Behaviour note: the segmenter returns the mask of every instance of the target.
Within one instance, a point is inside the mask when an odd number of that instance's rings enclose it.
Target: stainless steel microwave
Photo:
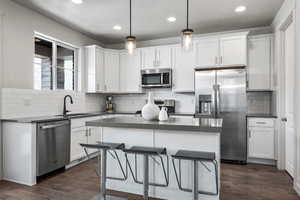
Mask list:
[[[165,69],[147,69],[141,70],[141,80],[142,84],[141,84],[143,88],[160,88],[164,87],[165,88],[170,88],[172,85],[172,69],[168,68],[163,68]]]

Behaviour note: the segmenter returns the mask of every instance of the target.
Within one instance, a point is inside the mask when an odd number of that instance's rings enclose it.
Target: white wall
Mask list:
[[[33,67],[34,45],[34,31],[39,32],[68,43],[78,47],[94,44],[102,45],[102,44],[84,35],[65,26],[34,11],[26,8],[9,0],[0,0],[0,17],[3,13],[3,25],[0,24],[0,88],[19,88],[17,89],[5,89],[1,92],[3,95],[0,101],[3,109],[0,109],[3,118],[10,117],[19,117],[39,115],[57,114],[61,114],[62,108],[63,96],[70,92],[56,92],[36,91],[32,90],[33,86]],[[83,112],[90,111],[100,111],[103,107],[103,100],[102,96],[88,95],[87,96],[83,93],[70,93],[74,96],[75,106],[69,107],[75,111]],[[82,58],[79,64],[81,83],[80,88],[84,88],[84,61]],[[0,180],[1,178],[1,166],[2,159],[0,156]],[[0,155],[2,155],[1,150],[1,136],[0,139]],[[25,92],[24,97],[28,99],[22,99]],[[83,56],[83,51],[80,52]],[[3,50],[1,51],[1,46]]]
[[[3,62],[2,55],[2,51],[3,53],[2,46],[2,14],[0,11],[0,90],[2,87],[2,75],[1,77],[2,71],[2,60]],[[3,170],[2,155],[2,138],[1,129],[2,131],[1,122],[0,125],[0,180],[2,179],[3,175],[2,175]],[[0,103],[1,101],[1,92],[0,94]],[[0,106],[0,113],[1,111],[1,104]]]
[[[32,10],[24,7],[9,0],[0,0],[0,13],[4,13],[3,22],[3,48],[2,71],[0,74],[2,81],[2,88],[17,88],[17,90],[3,90],[3,95],[1,104],[4,109],[0,112],[3,114],[2,118],[13,117],[22,117],[28,115],[32,116],[37,115],[60,114],[63,110],[61,108],[63,95],[71,93],[66,91],[33,91],[33,68],[34,46],[34,32],[38,32],[75,46],[80,48],[79,75],[80,82],[79,89],[85,89],[84,53],[82,47],[93,44],[102,45],[97,41],[92,39],[59,23]],[[70,92],[75,96],[80,96],[75,102],[82,105],[92,104],[94,105],[98,104],[98,107],[93,107],[95,112],[102,109],[101,96],[97,98],[86,95],[80,92]],[[39,104],[44,105],[54,103],[59,104],[55,107],[52,106],[34,110],[34,106]],[[11,97],[17,97],[20,102],[16,102],[13,98],[8,102],[7,93],[11,91]],[[28,95],[27,103],[21,103],[24,92]],[[87,112],[82,109],[86,106],[82,106],[74,109],[74,111],[78,111]],[[60,96],[54,101],[51,96],[55,97]],[[17,109],[12,109],[14,105]],[[21,111],[31,111],[27,113]],[[28,101],[31,102],[29,107]],[[35,94],[32,96],[29,94]],[[90,108],[88,111],[92,111]]]
[[[28,89],[22,89],[4,88],[1,90],[2,100],[1,104],[2,108],[1,115],[2,119],[17,118],[54,115],[62,114],[63,110],[63,100],[65,95],[68,94],[73,97],[74,104],[70,104],[68,100],[67,105],[67,109],[73,112],[73,113],[90,112],[102,111],[104,108],[104,99],[101,95],[95,94],[90,94],[86,95],[86,93],[69,91],[70,92],[62,91],[51,91],[41,90],[43,91]]]
[[[296,56],[296,83],[296,101],[296,122],[297,126],[296,131],[297,139],[296,162],[296,167],[295,184],[295,188],[298,194],[300,195],[300,86],[299,88],[300,82],[300,78],[299,80],[300,74],[300,55],[299,57],[300,51],[300,1],[298,0],[296,2]]]
[[[4,59],[4,66],[3,87],[8,88],[18,88],[29,89],[33,88],[33,64],[34,44],[33,39],[35,31],[48,35],[52,37],[79,47],[95,44],[101,45],[100,43],[86,36],[40,14],[15,3],[10,0],[0,0],[0,12],[4,13],[4,28],[3,35],[4,39],[3,48],[5,49],[3,57]],[[83,59],[80,64],[83,68]],[[84,78],[83,73],[81,78]]]
[[[281,130],[279,136],[279,149],[281,160],[279,163],[279,168],[284,169],[284,141],[284,125],[280,122],[280,118],[284,117],[284,111],[283,106],[280,102],[284,102],[282,93],[284,92],[284,88],[282,87],[284,79],[283,77],[284,73],[281,63],[281,48],[282,50],[281,42],[280,29],[289,15],[293,12],[296,17],[293,19],[296,19],[296,47],[295,51],[296,55],[296,75],[295,104],[296,115],[295,118],[295,129],[297,137],[296,154],[296,161],[294,181],[294,187],[300,196],[300,102],[300,87],[299,89],[300,81],[299,77],[300,75],[300,57],[298,56],[300,52],[300,4],[299,0],[286,0],[274,20],[272,25],[274,29],[275,35],[275,64],[277,75],[278,103],[278,114],[279,118],[278,120],[278,124],[281,124]]]
[[[278,155],[278,168],[284,171],[285,167],[285,147],[284,143],[285,139],[284,132],[285,134],[284,125],[280,119],[285,116],[284,105],[283,106],[284,98],[284,73],[285,75],[284,69],[281,64],[282,60],[281,59],[281,30],[280,32],[281,27],[284,23],[290,14],[294,11],[295,7],[295,0],[286,0],[282,6],[273,21],[272,25],[274,33],[274,49],[275,47],[274,55],[275,53],[274,59],[275,57],[274,64],[275,64],[274,71],[275,75],[276,73],[275,80],[275,87],[277,94],[276,98],[277,106],[277,112],[278,120],[277,118],[278,130]]]

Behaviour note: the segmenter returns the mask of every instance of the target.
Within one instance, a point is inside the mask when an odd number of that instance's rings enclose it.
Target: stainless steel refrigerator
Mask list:
[[[221,135],[221,159],[224,161],[236,162],[241,163],[246,163],[247,157],[247,142],[246,119],[247,104],[246,89],[246,72],[245,67],[232,67],[220,68],[195,69],[195,84],[196,106],[196,117],[204,117],[223,118],[223,127]]]

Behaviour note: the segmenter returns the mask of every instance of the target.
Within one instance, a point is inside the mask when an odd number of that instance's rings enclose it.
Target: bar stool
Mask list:
[[[79,144],[83,147],[86,154],[89,159],[89,153],[88,155],[87,149],[97,149],[99,153],[98,154],[98,167],[101,171],[100,180],[101,181],[100,194],[95,198],[92,200],[128,200],[125,198],[121,198],[110,196],[106,194],[107,190],[106,189],[106,183],[107,179],[111,179],[123,181],[127,180],[128,175],[128,171],[126,166],[126,173],[124,170],[117,153],[116,150],[123,150],[126,146],[122,143],[107,143],[99,142],[96,144]],[[107,152],[110,152],[112,156],[116,159],[120,168],[122,172],[123,176],[122,178],[116,177],[108,177],[107,174]],[[100,162],[100,155],[101,157],[101,165]],[[111,153],[112,150],[114,154]]]
[[[143,192],[143,198],[144,200],[148,200],[149,198],[149,186],[166,187],[169,185],[169,159],[168,157],[166,148],[157,148],[138,146],[134,146],[128,149],[124,149],[127,165],[128,165],[133,178],[134,182],[138,184],[143,184],[144,191]],[[165,182],[164,184],[154,183],[150,182],[149,179],[149,157],[151,157],[156,163],[161,164],[164,176]],[[143,177],[143,181],[139,181],[137,175],[137,155],[142,155],[143,157],[144,170]],[[134,173],[128,158],[128,154],[134,154],[135,156],[135,173]],[[162,156],[166,156],[167,160],[167,170],[165,167],[164,161]],[[154,156],[158,156],[160,158],[160,162],[156,161],[154,157]]]
[[[193,200],[198,200],[199,193],[200,194],[209,195],[213,195],[215,196],[219,194],[218,170],[218,162],[216,161],[216,157],[215,153],[210,152],[192,151],[180,150],[174,155],[172,155],[172,162],[175,173],[175,174],[179,189],[186,192],[193,192]],[[201,163],[210,173],[211,171],[206,164],[203,163],[206,162],[210,162],[214,164],[215,172],[215,176],[216,190],[215,192],[201,191],[198,190],[199,183],[198,182],[198,164]],[[181,178],[181,160],[184,160],[193,161],[193,187],[192,189],[184,188],[182,187]],[[174,161],[175,159],[179,160],[179,176]]]

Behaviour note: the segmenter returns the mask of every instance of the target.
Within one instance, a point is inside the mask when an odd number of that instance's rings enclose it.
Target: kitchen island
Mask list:
[[[146,121],[140,117],[136,116],[130,117],[116,117],[86,122],[86,126],[96,127],[100,127],[101,140],[104,142],[121,143],[125,144],[127,149],[132,146],[161,147],[166,148],[169,155],[175,154],[179,150],[201,151],[212,152],[216,154],[217,161],[220,162],[220,136],[222,129],[222,119],[188,118],[171,118],[167,121],[162,122],[156,121]],[[174,171],[169,157],[170,169],[169,187],[150,187],[150,196],[163,199],[179,200],[186,199],[184,200],[192,199],[192,193],[184,192],[178,189]],[[203,190],[213,192],[215,191],[215,176],[212,164],[208,163],[204,165],[199,165],[199,190]],[[114,180],[108,180],[107,185],[108,189],[130,193],[139,194],[143,194],[143,186],[135,183],[129,173],[129,177],[125,182]],[[164,178],[162,169],[156,158],[150,159],[150,182],[164,183]],[[188,161],[181,161],[182,173],[182,186],[188,188],[192,188],[192,162]],[[121,171],[114,156],[108,154],[107,160],[108,176],[122,177]],[[138,179],[142,181],[143,167],[142,157],[129,156],[129,160],[133,166],[136,166]],[[219,199],[219,195],[217,196],[200,195],[198,199],[215,200]],[[122,164],[125,170],[125,157],[122,152],[118,152]],[[167,158],[164,159],[165,163],[167,163]]]

